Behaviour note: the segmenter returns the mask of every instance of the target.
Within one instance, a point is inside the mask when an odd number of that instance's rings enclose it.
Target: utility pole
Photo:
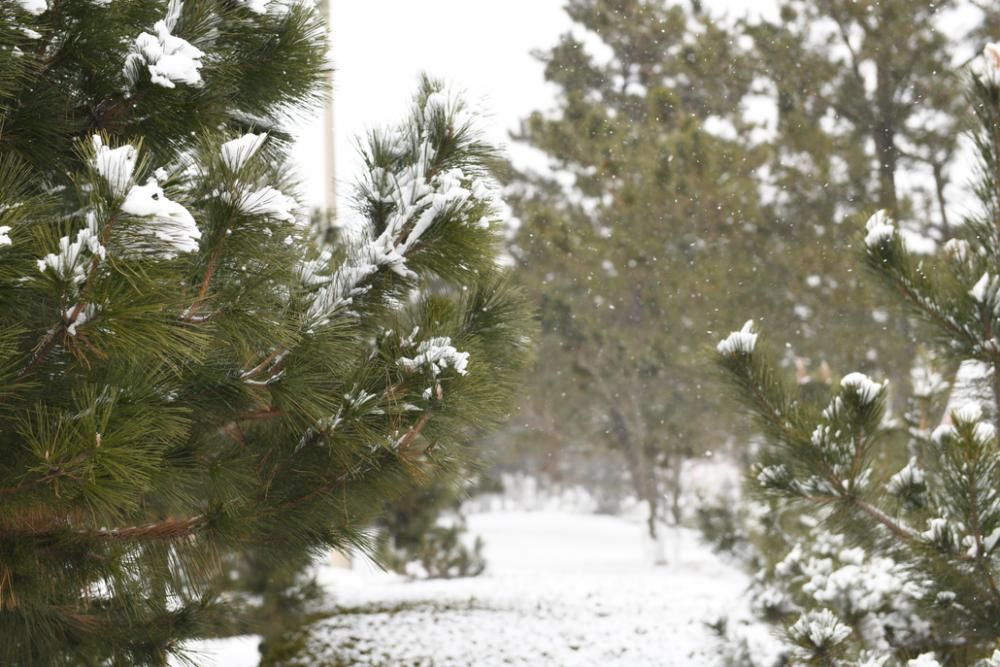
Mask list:
[[[326,210],[331,219],[335,219],[336,214],[337,191],[335,157],[334,114],[333,97],[333,73],[331,68],[329,75],[329,94],[324,108],[323,123],[324,169],[326,183],[325,194],[325,204]],[[333,0],[325,0],[325,14],[328,34],[330,38],[330,29],[333,23],[332,14],[332,8]]]

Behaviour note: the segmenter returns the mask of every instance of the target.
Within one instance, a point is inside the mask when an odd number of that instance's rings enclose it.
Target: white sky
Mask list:
[[[453,89],[466,92],[468,100],[488,115],[483,120],[485,134],[494,142],[507,142],[508,130],[532,110],[552,105],[553,92],[543,79],[542,65],[529,55],[532,50],[554,45],[558,36],[569,28],[570,22],[562,10],[563,0],[333,0],[331,34],[334,68],[334,116],[338,197],[342,201],[359,166],[355,140],[370,128],[392,124],[406,114],[421,71],[445,80]],[[306,186],[316,202],[322,197],[325,177],[319,140],[323,127],[319,119],[304,130],[298,158],[305,167]]]
[[[570,29],[571,22],[563,10],[564,0],[332,0],[331,38],[334,67],[334,118],[338,198],[342,202],[359,167],[355,140],[370,128],[389,125],[404,117],[421,71],[445,80],[454,90],[466,91],[468,100],[488,115],[482,120],[487,137],[509,149],[518,163],[531,158],[528,149],[509,145],[508,134],[528,112],[553,106],[554,90],[543,81],[543,66],[530,55],[533,50],[554,47],[559,36]],[[297,156],[313,204],[321,203],[325,186],[321,140],[324,123],[319,119],[303,129]],[[774,0],[711,0],[705,4],[715,10],[737,15],[773,13]]]

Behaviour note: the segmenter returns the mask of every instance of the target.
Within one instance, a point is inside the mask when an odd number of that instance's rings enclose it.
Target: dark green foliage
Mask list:
[[[468,435],[501,420],[528,347],[522,300],[496,267],[497,207],[487,166],[493,152],[479,140],[460,102],[423,80],[409,119],[392,133],[373,138],[357,199],[367,227],[327,248],[313,247],[309,230],[297,220],[294,178],[286,161],[286,121],[315,107],[326,94],[324,26],[304,3],[257,14],[245,3],[222,0],[88,2],[53,0],[36,16],[7,1],[0,8],[0,312],[0,664],[161,664],[189,638],[240,627],[239,604],[228,603],[229,569],[276,573],[256,589],[294,583],[291,573],[327,548],[369,548],[366,531],[387,501],[436,470],[457,469]],[[205,53],[197,80],[188,72],[157,81],[145,60],[128,77],[125,63],[140,32],[156,41],[164,29]],[[250,130],[259,150],[226,160],[222,146]],[[123,157],[134,150],[134,171]]]

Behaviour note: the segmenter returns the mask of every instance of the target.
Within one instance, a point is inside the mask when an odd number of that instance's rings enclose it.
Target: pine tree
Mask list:
[[[310,3],[254,0],[17,0],[0,6],[0,466],[0,664],[163,664],[190,637],[204,636],[234,613],[225,603],[228,567],[234,563],[297,564],[327,548],[369,547],[364,531],[387,501],[439,471],[455,468],[470,432],[501,419],[526,347],[522,301],[498,268],[495,249],[502,210],[489,171],[494,151],[477,137],[472,116],[437,83],[424,79],[405,123],[370,135],[355,200],[361,224],[329,245],[318,244],[304,219],[288,157],[288,121],[316,107],[326,95],[325,29]]]
[[[538,304],[543,332],[537,368],[521,413],[530,431],[514,438],[546,452],[562,447],[555,460],[572,469],[552,471],[577,482],[584,466],[611,475],[624,465],[632,495],[649,505],[649,533],[655,536],[657,520],[665,518],[664,492],[675,489],[669,508],[677,519],[683,462],[725,439],[724,426],[710,416],[711,397],[703,393],[693,368],[697,355],[681,332],[712,329],[709,303],[731,267],[733,280],[750,279],[756,251],[740,262],[746,247],[730,240],[734,227],[752,227],[761,220],[754,172],[765,154],[707,131],[706,120],[715,114],[739,124],[739,102],[750,84],[750,71],[723,32],[710,22],[695,21],[682,8],[635,0],[573,0],[566,9],[576,24],[598,36],[613,54],[606,60],[570,33],[542,57],[547,79],[560,88],[558,115],[535,113],[523,124],[519,139],[543,151],[573,183],[568,189],[546,177],[519,173],[512,205],[522,225],[511,246],[523,284]],[[603,486],[618,480],[600,479]]]
[[[771,443],[754,471],[759,486],[768,494],[804,508],[830,532],[790,554],[773,573],[797,596],[771,601],[801,615],[787,630],[799,663],[815,665],[1000,665],[1000,551],[1000,448],[995,424],[1000,412],[1000,359],[997,354],[1000,236],[1000,46],[989,45],[972,84],[972,106],[980,125],[975,137],[980,159],[978,193],[983,209],[964,223],[962,238],[950,240],[936,257],[922,258],[910,253],[893,218],[884,209],[869,217],[863,235],[866,264],[893,293],[927,323],[930,342],[943,359],[976,363],[981,369],[979,392],[954,395],[938,428],[912,428],[914,457],[901,469],[886,471],[879,461],[884,446],[886,385],[858,372],[844,376],[826,407],[804,400],[786,388],[758,342],[759,333],[751,321],[718,344],[718,360],[746,405],[754,414]]]

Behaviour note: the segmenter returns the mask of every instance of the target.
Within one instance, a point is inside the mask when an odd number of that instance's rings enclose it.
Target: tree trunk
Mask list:
[[[655,482],[648,459],[643,450],[642,445],[636,438],[632,437],[624,416],[617,407],[612,407],[608,413],[612,424],[612,432],[622,449],[631,482],[638,499],[647,503],[649,511],[647,519],[647,531],[650,538],[655,542],[659,541],[656,526],[656,519],[658,512],[658,495]]]
[[[680,526],[682,521],[682,510],[681,506],[682,488],[682,471],[683,457],[677,456],[672,463],[670,496],[671,500],[671,513],[675,526]]]

